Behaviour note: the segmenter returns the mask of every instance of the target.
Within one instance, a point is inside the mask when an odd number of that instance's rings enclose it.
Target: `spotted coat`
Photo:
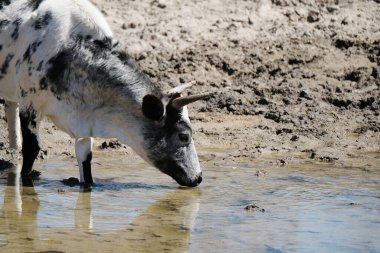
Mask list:
[[[201,182],[201,172],[192,137],[192,132],[186,106],[174,106],[174,100],[180,100],[181,89],[177,88],[167,93],[163,93],[153,85],[114,37],[112,32],[99,10],[87,0],[0,0],[0,95],[6,102],[6,109],[9,127],[10,146],[16,148],[21,145],[17,130],[20,124],[23,141],[22,146],[23,160],[22,175],[29,175],[35,159],[40,149],[38,134],[39,123],[43,117],[48,117],[62,130],[76,140],[76,154],[80,169],[81,182],[92,183],[91,164],[92,137],[117,138],[122,142],[130,146],[144,159],[175,179],[180,185],[195,186]]]

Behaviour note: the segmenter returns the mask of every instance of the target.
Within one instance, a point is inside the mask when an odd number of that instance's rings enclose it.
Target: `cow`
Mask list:
[[[187,105],[198,100],[206,98],[207,94],[184,96],[180,94],[193,83],[179,85],[166,93],[160,89],[147,77],[114,36],[101,12],[89,0],[0,0],[0,95],[4,100],[9,133],[9,144],[11,148],[19,149],[21,145],[23,162],[21,172],[23,178],[30,177],[33,164],[40,150],[40,144],[38,131],[41,120],[45,117],[49,118],[55,125],[75,139],[75,151],[80,173],[80,183],[90,185],[94,184],[91,169],[93,137],[114,138],[129,146],[143,159],[174,179],[181,186],[196,187],[202,182],[202,174],[192,135],[192,130],[188,114]],[[19,132],[21,128],[22,142]]]

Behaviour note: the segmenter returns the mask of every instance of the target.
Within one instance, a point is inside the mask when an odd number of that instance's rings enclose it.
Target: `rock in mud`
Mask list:
[[[263,169],[260,169],[256,171],[255,174],[256,177],[265,177],[267,173],[267,171]]]
[[[64,179],[61,181],[64,185],[72,187],[80,185],[79,179],[77,178],[71,177],[67,179]]]
[[[3,170],[8,169],[14,167],[14,164],[8,161],[5,161],[0,159],[0,170]]]
[[[115,149],[120,148],[122,145],[117,141],[105,141],[101,144],[100,148],[103,149],[109,149],[107,148]]]
[[[299,137],[295,135],[293,135],[290,140],[292,141],[296,141],[299,140]]]
[[[250,212],[260,212],[264,213],[265,211],[266,210],[254,204],[249,204],[251,205],[248,205],[243,209]]]
[[[320,18],[319,17],[319,13],[316,11],[310,11],[307,17],[307,21],[310,23],[318,22]]]

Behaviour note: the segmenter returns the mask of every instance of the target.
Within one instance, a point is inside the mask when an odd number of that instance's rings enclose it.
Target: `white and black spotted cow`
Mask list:
[[[9,127],[10,147],[17,148],[21,145],[18,129],[21,124],[23,161],[22,172],[23,177],[29,176],[35,159],[40,150],[38,132],[40,121],[45,116],[49,118],[60,128],[76,140],[75,149],[80,169],[80,182],[92,184],[91,165],[93,137],[116,138],[133,148],[141,157],[175,179],[179,184],[187,186],[196,186],[202,181],[202,175],[193,141],[186,105],[205,97],[201,95],[197,96],[181,97],[180,93],[190,85],[182,85],[165,94],[158,90],[142,72],[114,38],[110,29],[100,12],[88,0],[0,0],[0,96],[6,100],[6,113]]]

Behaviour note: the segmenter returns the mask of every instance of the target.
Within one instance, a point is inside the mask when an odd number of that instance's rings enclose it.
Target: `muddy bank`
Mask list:
[[[298,153],[301,157],[327,162],[343,161],[347,157],[363,151],[380,151],[380,20],[380,4],[376,1],[302,1],[284,0],[240,1],[220,0],[179,3],[166,1],[107,1],[95,0],[95,4],[100,8],[108,20],[116,35],[149,76],[162,88],[166,89],[180,83],[196,80],[197,84],[190,92],[195,93],[208,91],[215,92],[208,100],[194,104],[190,109],[195,128],[195,139],[199,148],[208,146],[208,150],[201,151],[201,158],[207,161],[220,159],[253,161],[264,154],[283,156],[279,163],[289,163],[287,152]],[[39,159],[57,155],[64,155],[74,159],[73,141],[47,122],[42,125],[41,134],[44,150]],[[7,147],[3,105],[0,105],[0,158],[7,160],[15,156]],[[96,146],[106,152],[135,156],[131,150],[121,145],[102,144],[105,140],[98,140]],[[226,149],[226,154],[212,154],[210,147]]]

